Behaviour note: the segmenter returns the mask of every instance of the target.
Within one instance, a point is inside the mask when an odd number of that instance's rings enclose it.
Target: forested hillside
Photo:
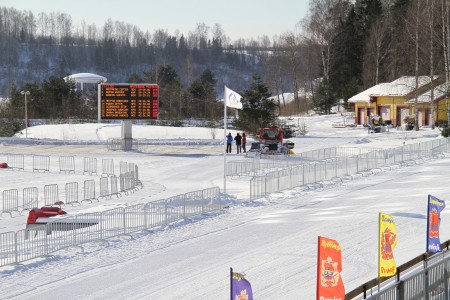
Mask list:
[[[70,15],[56,12],[35,14],[8,7],[0,7],[0,97],[15,98],[25,85],[41,92],[46,83],[48,93],[42,95],[40,105],[44,105],[52,91],[51,83],[58,83],[57,79],[73,73],[90,72],[107,77],[109,82],[152,82],[161,85],[161,118],[176,119],[195,117],[210,119],[221,112],[213,112],[225,84],[241,94],[251,85],[253,75],[257,74],[268,87],[271,95],[281,95],[286,92],[295,93],[288,112],[302,111],[313,107],[326,112],[341,99],[346,100],[357,93],[375,84],[394,80],[401,76],[428,75],[448,75],[449,12],[450,0],[310,0],[310,13],[291,30],[272,37],[262,34],[254,39],[230,39],[219,24],[208,25],[198,22],[195,29],[186,33],[171,33],[159,28],[142,29],[130,24],[109,19],[100,27],[71,19]],[[65,119],[90,110],[58,109],[65,105],[70,107],[72,101],[57,99],[52,102],[56,109],[51,113]],[[38,94],[32,92],[30,114],[35,117],[50,117],[40,115],[38,106],[32,102]],[[285,99],[280,96],[275,103],[281,107],[285,104]],[[303,95],[309,95],[308,102]]]

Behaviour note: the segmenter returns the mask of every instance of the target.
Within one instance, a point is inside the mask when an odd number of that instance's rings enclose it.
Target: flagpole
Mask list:
[[[381,257],[380,259],[381,251],[381,243],[380,239],[381,235],[381,212],[379,212],[379,216],[378,237],[378,271],[377,269],[378,277],[378,294],[380,291],[380,271]]]
[[[318,300],[319,298],[319,287],[320,269],[320,236],[318,236],[318,242],[317,259],[317,264],[316,277],[317,275],[316,282],[316,299]]]
[[[227,102],[226,95],[226,86],[224,86],[224,155],[223,153],[224,161],[224,170],[223,189],[225,194],[226,192],[226,156],[227,142],[226,131],[227,115],[227,111],[226,100]]]
[[[230,266],[230,300],[233,300],[233,287],[232,280],[233,274],[233,270]]]

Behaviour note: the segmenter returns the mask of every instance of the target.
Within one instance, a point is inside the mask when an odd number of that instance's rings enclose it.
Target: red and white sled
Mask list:
[[[96,225],[100,222],[95,219],[89,219],[77,218],[69,216],[65,211],[58,207],[43,207],[39,208],[35,208],[29,211],[26,228],[29,230],[46,230],[48,235],[53,231],[65,231],[78,229]]]

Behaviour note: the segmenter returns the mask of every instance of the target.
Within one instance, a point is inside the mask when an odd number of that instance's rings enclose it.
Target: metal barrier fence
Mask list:
[[[85,174],[86,173],[90,175],[97,174],[97,159],[95,158],[84,157],[83,162],[84,167],[83,174]]]
[[[4,190],[3,193],[3,205],[1,213],[7,213],[12,214],[12,212],[19,211],[18,189],[11,189],[9,190]]]
[[[449,284],[450,276],[450,252],[448,248],[450,241],[441,244],[443,251],[442,253],[437,253],[431,256],[425,253],[418,256],[398,267],[396,276],[388,278],[374,279],[347,293],[345,299],[389,300],[414,300],[418,299],[429,300],[445,300],[450,299],[450,288]]]
[[[53,157],[46,155],[31,155],[4,153],[0,153],[0,156],[5,155],[8,168],[12,169],[25,171],[28,166],[32,172],[52,172],[50,168]],[[76,173],[77,157],[75,156],[57,156],[58,163],[57,164],[59,169],[58,172],[60,173],[64,172],[69,173]],[[82,174],[97,175],[97,158],[83,157],[83,170]],[[111,169],[111,160],[107,158],[107,168]],[[115,170],[113,166],[111,170]],[[57,170],[53,170],[55,174]],[[81,172],[81,166],[80,168],[80,174]]]
[[[26,210],[41,206],[55,206],[79,204],[83,201],[89,201],[98,200],[101,198],[109,199],[113,196],[119,197],[123,193],[127,194],[138,189],[142,184],[136,176],[138,173],[138,166],[133,163],[127,165],[130,171],[121,176],[121,185],[119,190],[117,177],[114,175],[107,177],[100,177],[100,181],[98,186],[94,180],[85,180],[82,184],[83,191],[79,190],[79,182],[69,182],[64,185],[61,194],[58,184],[48,184],[44,186],[44,191],[43,200],[39,204],[38,187],[28,187],[23,189],[22,194],[22,199],[19,199],[19,193],[17,189],[11,190],[5,190],[0,194],[2,197],[0,200],[0,216],[4,213],[12,215],[14,212],[19,214]],[[96,188],[99,186],[100,191],[97,195]],[[79,198],[80,193],[85,198]]]
[[[219,187],[213,187],[180,195],[163,200],[130,206],[125,208],[117,208],[96,213],[77,215],[30,229],[26,229],[15,232],[0,233],[0,266],[15,264],[53,253],[66,248],[103,240],[113,237],[149,229],[155,229],[194,216],[222,209],[224,205],[220,199],[220,191]]]
[[[113,159],[102,159],[102,176],[104,175],[108,176],[116,174],[114,172],[114,163]]]
[[[33,208],[38,207],[38,191],[37,187],[29,187],[23,189],[23,210],[28,210]]]
[[[44,186],[44,202],[45,206],[48,206],[59,205],[59,189],[57,184],[50,184]]]
[[[59,166],[60,172],[75,173],[75,157],[73,156],[60,156],[59,159]]]
[[[298,160],[294,166],[287,166],[284,164],[273,164],[273,162],[268,162],[264,164],[260,162],[249,164],[246,168],[255,174],[257,173],[256,167],[266,173],[260,176],[256,175],[250,180],[250,200],[265,197],[267,194],[293,188],[335,179],[348,175],[366,172],[388,166],[415,160],[432,157],[448,152],[449,144],[449,139],[441,139],[431,141],[407,145],[399,147],[374,151],[360,151],[358,155],[327,157],[332,154],[338,155],[339,151],[333,151],[331,147],[326,151],[322,152],[318,151],[314,153],[323,160],[320,160],[307,162]],[[226,174],[243,174],[242,169],[238,169],[235,164],[230,164]],[[346,151],[339,153],[353,153]]]
[[[24,155],[22,154],[7,154],[7,159],[8,167],[11,168],[20,170],[24,170]]]
[[[65,200],[65,204],[69,204],[73,206],[74,203],[81,203],[79,202],[78,193],[78,182],[72,182],[70,183],[66,183],[65,188],[66,199]]]
[[[107,149],[110,150],[124,150],[126,149],[125,142],[123,139],[112,138],[108,138],[107,143]],[[139,150],[139,144],[140,144],[139,140],[135,139],[131,139],[131,150]]]
[[[226,176],[262,176],[269,172],[294,166],[307,164],[311,162],[333,159],[340,157],[350,157],[383,150],[379,148],[338,147],[331,147],[329,148],[313,150],[297,154],[297,155],[286,156],[282,155],[278,156],[274,155],[269,158],[261,159],[259,156],[247,159],[227,162],[226,171]]]
[[[50,172],[50,156],[40,155],[33,155],[33,172],[41,172],[39,171],[46,172]]]

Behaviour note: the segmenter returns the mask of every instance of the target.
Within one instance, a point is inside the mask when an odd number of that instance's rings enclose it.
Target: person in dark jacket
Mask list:
[[[242,137],[242,148],[244,153],[246,153],[246,136],[245,132],[243,132]]]
[[[238,132],[234,139],[236,143],[237,150],[237,154],[241,153],[241,150],[242,138]]]
[[[233,138],[230,132],[227,136],[227,142],[226,153],[231,153]]]

